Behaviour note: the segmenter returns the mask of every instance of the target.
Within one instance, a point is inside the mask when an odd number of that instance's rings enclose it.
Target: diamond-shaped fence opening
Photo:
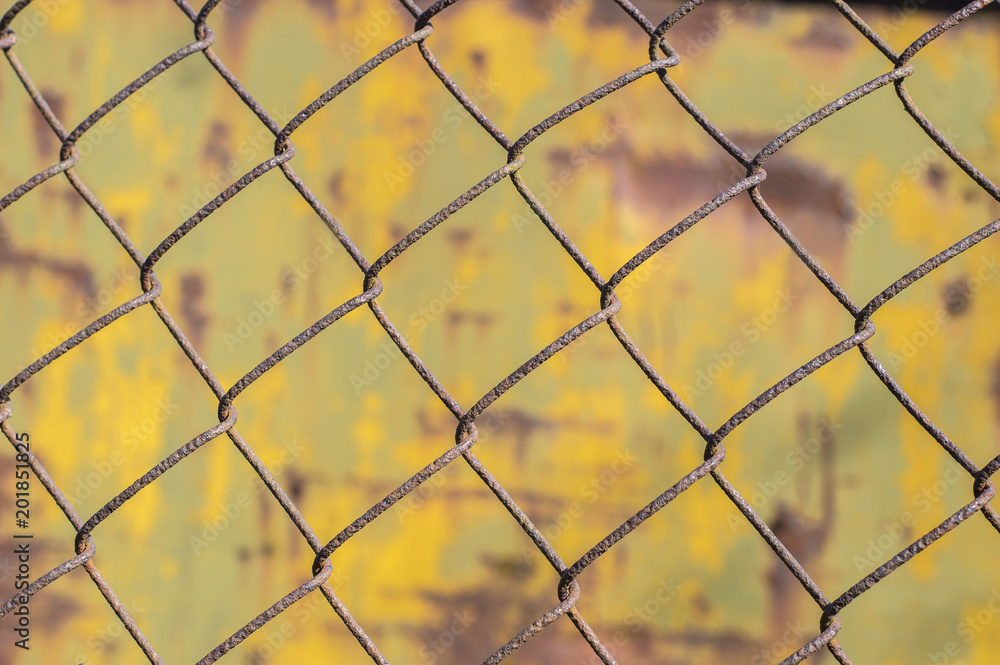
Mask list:
[[[986,148],[962,153],[933,118],[987,109],[995,91],[965,89],[996,77],[975,53],[995,50],[996,16],[984,0],[939,17],[914,2],[856,10],[842,0],[822,9],[692,0],[671,8],[652,0],[374,2],[345,8],[334,2],[106,3],[86,14],[77,0],[17,0],[0,21],[0,46],[5,56],[0,122],[32,133],[5,132],[3,178],[20,173],[22,148],[49,165],[0,198],[0,292],[5,312],[4,354],[32,357],[0,389],[0,424],[12,447],[0,466],[11,483],[0,510],[16,559],[0,559],[7,662],[166,662],[203,654],[198,663],[365,659],[375,662],[555,661],[849,662],[858,659],[981,657],[997,644],[988,564],[1000,518],[990,505],[1000,458],[986,440],[1000,385],[995,336],[971,332],[967,308],[998,312],[992,216],[1000,197]],[[946,170],[894,164],[906,147],[886,148],[889,168],[920,175],[873,196],[911,197],[887,218],[870,214],[871,183],[886,179],[870,132],[824,167],[827,154],[879,124],[890,99],[894,120],[930,138],[913,149],[953,165]],[[223,176],[195,190],[174,172],[136,183],[134,167],[194,156]],[[636,108],[620,144],[600,105],[629,87],[640,106],[662,106],[686,125],[662,127],[655,112]],[[921,304],[912,285],[966,251],[964,271]],[[187,401],[212,393],[211,408],[185,411],[183,427],[155,396],[177,381]],[[45,302],[53,288],[28,284],[35,273],[67,275],[88,298]],[[140,17],[154,36],[128,48],[99,36]],[[114,614],[82,618],[97,596],[58,604],[89,578]],[[750,340],[764,337],[767,381],[737,362]],[[123,448],[149,440],[169,452],[137,472]],[[109,241],[135,269],[96,279],[89,262],[104,264]],[[60,71],[41,70],[37,46],[23,64],[18,53],[43,33]],[[630,62],[581,98],[575,91],[611,60]],[[365,142],[399,157],[395,173],[366,162]],[[893,649],[924,613],[936,636]],[[159,117],[188,111],[208,124],[193,135]],[[297,51],[334,60],[281,69],[291,39]],[[344,517],[338,504],[378,494],[394,488],[360,514]],[[154,34],[162,21],[191,23],[189,41]],[[804,300],[794,310],[774,286],[793,275]],[[237,338],[243,375],[213,362]],[[162,59],[144,72],[132,60],[163,43]],[[881,288],[871,299],[856,266],[868,263]],[[995,143],[995,112],[969,130]],[[568,135],[538,151],[531,144],[560,125]],[[763,302],[770,306],[735,329],[731,318]],[[524,378],[560,356],[574,367]],[[106,504],[78,500],[93,477]],[[118,432],[116,402],[128,402],[131,427]],[[906,81],[924,67],[934,74],[910,95]],[[36,566],[71,546],[75,554],[46,571]],[[937,391],[967,395],[924,410]],[[615,378],[626,362],[643,391]],[[901,621],[887,638],[879,626],[893,610]],[[331,382],[324,374],[354,366],[350,381]],[[331,326],[336,349],[312,353]],[[433,157],[434,166],[397,192],[393,190]],[[237,130],[225,124],[227,103],[241,114]],[[325,387],[355,388],[346,405]],[[91,247],[92,228],[111,233],[99,249]],[[93,173],[83,165],[104,149],[104,166]],[[862,227],[872,234],[852,251],[851,233]],[[933,199],[945,178],[952,206]],[[55,226],[46,218],[64,207],[70,220]],[[55,206],[52,178],[69,184]],[[462,299],[457,282],[484,284]],[[880,322],[903,340],[880,341]],[[531,350],[513,362],[498,348]],[[604,156],[550,146],[589,146]],[[89,109],[73,125],[66,108]],[[217,261],[237,267],[203,275]],[[769,24],[775,41],[755,42]],[[55,540],[68,523],[76,537]],[[337,270],[319,270],[335,254]]]

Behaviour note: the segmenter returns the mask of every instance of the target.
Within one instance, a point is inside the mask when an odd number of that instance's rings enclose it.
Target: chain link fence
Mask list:
[[[183,0],[174,2],[193,24],[195,41],[170,54],[99,107],[77,126],[67,129],[17,57],[18,36],[9,26],[33,0],[18,0],[0,20],[0,45],[13,72],[60,144],[58,161],[0,199],[3,211],[46,180],[62,175],[100,219],[139,269],[142,294],[100,316],[30,364],[0,388],[0,422],[19,462],[27,465],[76,530],[75,556],[35,580],[0,607],[0,616],[16,623],[18,607],[74,569],[83,567],[151,664],[164,661],[94,562],[98,541],[91,533],[134,496],[178,464],[217,438],[227,436],[266,486],[315,555],[310,579],[267,607],[203,657],[199,664],[213,663],[285,611],[312,594],[321,595],[375,663],[388,663],[379,647],[329,584],[337,549],[430,478],[452,465],[468,464],[560,577],[551,608],[501,646],[485,662],[498,664],[565,614],[592,650],[605,663],[616,662],[606,640],[589,625],[578,606],[580,573],[695,483],[715,483],[820,608],[822,618],[812,637],[804,640],[781,662],[792,665],[825,648],[840,663],[852,662],[837,640],[843,610],[890,574],[978,512],[1000,532],[1000,517],[989,504],[996,491],[990,479],[1000,466],[1000,455],[979,467],[907,394],[868,345],[877,331],[871,317],[890,300],[946,262],[987,239],[1000,229],[1000,219],[961,239],[898,278],[869,302],[858,304],[791,232],[761,194],[768,160],[809,129],[882,87],[892,87],[912,121],[983,191],[1000,202],[1000,189],[957,150],[948,137],[926,118],[907,91],[906,80],[915,72],[911,60],[921,49],[989,4],[984,0],[967,4],[898,53],[843,0],[830,0],[839,12],[885,59],[885,73],[840,96],[777,135],[758,154],[748,154],[697,108],[669,74],[681,59],[670,43],[671,29],[700,6],[703,0],[689,0],[657,24],[627,0],[605,0],[646,32],[648,43],[636,45],[637,67],[547,116],[520,137],[509,138],[453,79],[433,54],[434,17],[459,1],[440,0],[424,10],[411,0],[398,0],[413,19],[413,32],[384,49],[282,124],[261,106],[212,49],[215,37],[208,23],[224,0],[211,0],[198,10]],[[966,505],[838,595],[829,596],[724,474],[727,436],[768,403],[840,355],[856,350],[888,391],[966,473],[974,495]],[[623,306],[615,288],[680,236],[732,200],[748,197],[762,218],[855,321],[854,333],[806,362],[738,410],[719,429],[711,429],[647,359],[616,317]],[[705,441],[704,460],[574,561],[565,561],[476,454],[480,424],[498,398],[518,385],[527,375],[584,336],[601,334],[605,325],[665,399]],[[366,307],[430,390],[456,418],[455,443],[333,537],[313,531],[287,492],[237,429],[236,399],[251,384],[348,313]],[[380,305],[383,269],[484,192],[494,187],[512,186],[594,286],[594,312],[547,345],[471,405],[462,405],[448,392]],[[357,266],[362,290],[288,341],[229,388],[219,381],[161,300],[162,288],[153,268],[198,225],[212,223],[211,214],[273,169],[281,172]],[[316,113],[391,58],[407,49],[416,49],[434,75],[461,106],[508,155],[506,162],[373,259],[367,258],[309,185],[295,173],[293,134]],[[115,321],[149,306],[218,399],[218,421],[157,464],[91,516],[80,515],[14,428],[16,393],[29,379]],[[601,275],[521,177],[528,145],[563,121],[645,76],[659,79],[666,93],[746,172],[743,177],[648,244],[609,277]],[[273,155],[237,179],[144,255],[75,171],[82,158],[77,142],[118,106],[188,56],[204,57],[274,138]]]

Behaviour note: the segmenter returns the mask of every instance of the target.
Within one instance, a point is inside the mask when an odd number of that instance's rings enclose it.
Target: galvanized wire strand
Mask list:
[[[499,663],[565,615],[601,662],[616,663],[597,631],[589,625],[576,605],[584,592],[577,580],[581,573],[690,487],[709,476],[815,602],[819,613],[818,633],[793,651],[782,663],[798,663],[825,647],[840,664],[852,662],[835,638],[843,626],[839,613],[862,594],[978,512],[1000,533],[1000,517],[989,504],[996,492],[990,479],[1000,467],[1000,455],[980,468],[907,394],[868,345],[877,332],[872,317],[878,309],[930,272],[979,243],[988,242],[1000,227],[1000,219],[957,241],[896,280],[860,308],[772,210],[760,188],[768,177],[763,164],[810,128],[891,83],[903,107],[931,140],[985,192],[1000,201],[1000,191],[922,114],[904,84],[919,66],[919,51],[990,3],[976,0],[932,27],[899,54],[843,0],[831,0],[838,13],[892,64],[892,70],[849,91],[778,135],[753,157],[722,132],[668,74],[682,59],[666,40],[672,28],[697,11],[703,0],[689,0],[659,23],[653,23],[628,0],[607,0],[630,18],[648,38],[635,51],[648,61],[554,111],[513,140],[483,112],[432,54],[433,19],[461,0],[439,0],[424,10],[411,0],[398,2],[414,21],[413,32],[399,38],[331,87],[281,127],[211,48],[215,38],[208,21],[222,0],[209,0],[196,11],[184,0],[173,1],[193,25],[195,41],[171,53],[122,88],[68,132],[15,54],[17,38],[9,26],[33,0],[17,0],[0,20],[0,47],[24,90],[61,145],[57,161],[0,198],[0,210],[7,209],[44,182],[62,173],[137,267],[140,294],[111,309],[32,362],[0,388],[0,428],[17,451],[12,421],[17,390],[53,362],[114,322],[149,304],[218,401],[218,419],[115,495],[93,515],[83,521],[40,461],[55,453],[47,442],[39,442],[29,456],[29,467],[75,530],[74,556],[30,583],[27,589],[0,606],[0,618],[74,569],[83,567],[151,664],[164,662],[96,566],[98,527],[140,491],[174,467],[191,468],[196,451],[225,433],[316,555],[306,581],[254,616],[205,655],[199,663],[213,663],[295,603],[318,590],[375,664],[389,661],[328,584],[337,549],[429,479],[462,457],[559,576],[552,608],[497,648],[485,663]],[[724,439],[774,399],[854,347],[900,405],[970,477],[974,496],[969,503],[831,600],[785,544],[724,475]],[[632,339],[617,317],[623,307],[614,290],[635,270],[698,223],[713,224],[712,214],[731,200],[746,197],[763,220],[855,321],[854,332],[793,370],[713,429],[680,397]],[[473,450],[480,440],[476,422],[530,373],[584,335],[598,335],[605,325],[646,378],[705,442],[703,462],[655,497],[637,498],[635,512],[569,566]],[[455,418],[455,441],[336,534],[320,536],[311,528],[291,498],[236,428],[238,395],[298,349],[364,305],[428,387]],[[379,274],[400,255],[487,190],[506,179],[595,288],[595,307],[590,315],[523,362],[468,408],[461,406],[418,354],[378,302],[386,289]],[[362,281],[360,292],[281,345],[226,390],[161,301],[162,288],[152,268],[199,224],[212,223],[212,214],[271,170],[278,170],[350,256]],[[295,172],[292,133],[354,85],[398,54],[415,45],[432,74],[475,122],[507,152],[507,159],[370,262],[312,188]],[[746,172],[746,176],[653,239],[606,280],[529,188],[519,171],[530,157],[530,143],[568,118],[643,77],[655,73],[675,102]],[[199,51],[239,99],[275,137],[274,155],[251,169],[177,227],[145,256],[74,171],[82,158],[74,144],[113,109],[183,59]]]

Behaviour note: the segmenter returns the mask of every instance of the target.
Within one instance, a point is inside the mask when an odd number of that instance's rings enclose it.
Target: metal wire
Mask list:
[[[425,481],[462,457],[509,512],[560,576],[554,607],[499,648],[485,663],[498,663],[565,614],[603,663],[616,661],[576,607],[582,593],[576,579],[591,564],[692,485],[709,477],[728,497],[819,606],[822,613],[816,635],[781,662],[792,665],[825,648],[841,663],[852,662],[835,639],[842,625],[838,614],[859,596],[978,511],[1000,533],[1000,517],[988,504],[996,492],[990,478],[1000,467],[1000,455],[980,469],[908,396],[868,345],[877,330],[870,318],[881,306],[933,270],[1000,230],[998,219],[918,265],[864,305],[858,305],[803,246],[768,205],[758,186],[766,180],[765,162],[808,129],[881,87],[892,85],[905,110],[946,155],[998,202],[1000,189],[973,166],[921,112],[907,92],[905,79],[915,72],[909,61],[925,46],[988,4],[986,0],[969,3],[897,53],[842,0],[830,2],[888,60],[887,72],[831,102],[770,141],[757,155],[749,156],[697,108],[669,76],[681,58],[667,41],[670,29],[704,0],[689,0],[656,26],[628,0],[612,1],[648,34],[648,61],[554,113],[513,141],[473,103],[435,58],[428,44],[434,31],[431,18],[459,1],[439,0],[423,11],[412,0],[398,0],[414,20],[414,32],[389,46],[332,87],[281,127],[262,107],[212,50],[214,35],[206,23],[221,0],[210,0],[197,12],[184,0],[173,0],[193,24],[195,40],[157,63],[67,132],[18,59],[11,23],[33,0],[18,0],[0,20],[0,49],[61,145],[58,161],[0,199],[0,212],[43,182],[62,173],[140,269],[141,295],[101,316],[39,358],[0,388],[0,425],[12,445],[16,445],[11,397],[28,379],[114,321],[148,305],[152,308],[218,399],[218,422],[173,452],[87,519],[80,517],[36,456],[28,452],[29,466],[76,530],[75,556],[38,579],[0,607],[0,618],[71,570],[83,566],[150,663],[164,662],[96,566],[94,529],[158,477],[225,433],[278,501],[316,555],[308,581],[290,591],[198,661],[211,664],[293,604],[319,591],[376,664],[389,662],[327,582],[336,549]],[[723,473],[724,439],[771,400],[838,356],[856,348],[890,393],[967,473],[975,496],[967,505],[831,600]],[[616,317],[622,306],[614,290],[625,278],[678,237],[731,200],[747,196],[763,218],[855,320],[855,333],[814,357],[736,412],[718,430],[711,430],[643,355]],[[605,324],[663,396],[705,441],[704,461],[577,559],[568,565],[476,455],[477,421],[500,396],[576,339]],[[455,444],[328,541],[317,535],[236,427],[238,416],[234,403],[243,390],[344,315],[366,304],[392,341],[457,421]],[[537,353],[467,409],[460,406],[411,347],[378,302],[384,288],[378,274],[408,248],[486,190],[508,180],[595,286],[599,304],[594,313]],[[162,288],[152,269],[186,234],[266,172],[279,169],[345,249],[363,275],[362,290],[278,349],[228,389],[222,386],[160,300]],[[414,46],[449,92],[508,155],[507,162],[414,229],[371,264],[309,186],[294,172],[292,135],[309,118],[394,55]],[[649,74],[659,78],[666,90],[745,171],[747,175],[654,240],[605,280],[555,221],[518,173],[526,161],[525,148],[549,129],[602,98]],[[81,158],[75,142],[119,104],[181,60],[200,52],[275,137],[274,155],[245,174],[173,231],[145,257],[74,171]]]

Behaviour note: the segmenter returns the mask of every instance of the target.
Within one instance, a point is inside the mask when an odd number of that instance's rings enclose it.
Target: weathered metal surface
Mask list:
[[[0,74],[0,238],[0,298],[5,316],[0,354],[4,434],[29,433],[31,456],[0,455],[0,534],[14,535],[17,464],[31,467],[31,650],[16,648],[17,598],[5,605],[0,658],[15,663],[245,662],[718,662],[993,663],[1000,646],[994,495],[1000,396],[996,243],[997,100],[996,15],[979,1],[951,17],[918,1],[895,8],[732,3],[441,1],[426,12],[409,3],[221,1],[206,4],[39,0],[15,4],[0,42],[10,64]],[[4,597],[14,596],[18,562],[14,539],[0,559]]]

